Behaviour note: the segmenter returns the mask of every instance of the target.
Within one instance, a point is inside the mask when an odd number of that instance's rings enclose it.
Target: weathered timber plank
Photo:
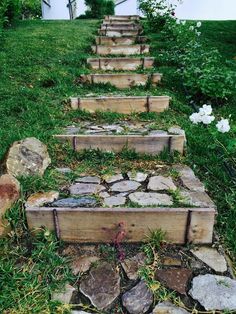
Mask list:
[[[137,96],[135,97],[107,97],[85,98],[71,98],[70,101],[72,109],[77,110],[77,109],[86,110],[92,113],[96,111],[108,111],[121,113],[125,114],[129,114],[133,112],[144,112],[148,111],[153,112],[162,112],[169,108],[170,97],[166,96],[153,96],[147,97]]]
[[[57,139],[70,142],[72,147],[77,151],[80,151],[86,149],[98,149],[108,151],[120,152],[125,147],[132,149],[139,153],[142,153],[154,155],[160,154],[164,150],[168,150],[171,152],[177,151],[181,154],[183,154],[185,137],[182,135],[149,135],[144,136],[140,135],[84,135],[54,135]]]
[[[198,211],[191,211],[190,214],[189,224],[189,228],[187,232],[187,241],[190,243],[201,244],[208,243],[212,243],[213,237],[213,232],[215,221],[216,212],[217,211],[213,210],[208,212]]]
[[[143,43],[147,42],[147,37],[143,36],[136,36],[138,37],[132,36],[115,37],[97,36],[96,39],[96,44],[99,45],[131,45],[137,43]]]
[[[136,70],[139,68],[145,69],[149,69],[153,67],[154,62],[154,58],[149,57],[139,58],[119,57],[121,58],[89,58],[88,57],[87,62],[90,67],[91,68],[95,70],[116,70],[131,71]]]
[[[142,32],[139,30],[119,30],[121,29],[113,30],[100,30],[102,29],[98,30],[99,35],[113,37],[131,36],[137,36],[141,34]]]
[[[130,20],[104,20],[102,24],[103,25],[140,25],[139,22],[140,21],[132,20],[134,21]]]
[[[113,15],[108,15],[104,17],[104,21],[110,20],[111,21],[119,21],[134,20],[138,20],[141,18],[137,15],[119,15],[111,16]]]
[[[50,230],[55,230],[53,215],[53,209],[57,211],[58,222],[60,237],[63,241],[69,242],[90,243],[113,242],[119,230],[119,224],[122,222],[126,233],[125,242],[139,242],[144,241],[151,230],[162,229],[166,234],[167,241],[178,244],[184,244],[186,240],[186,230],[188,223],[188,214],[191,208],[117,208],[113,209],[105,208],[53,208],[43,207],[41,208],[27,208],[26,213],[28,225],[31,230],[35,229],[38,230],[43,226]],[[205,219],[201,223],[200,229],[209,230],[208,232],[198,233],[198,239],[203,243],[211,243],[208,236],[212,231],[212,220],[208,221],[208,214],[214,215],[214,210],[207,208],[195,208],[195,212],[202,212],[203,216],[206,214]]]
[[[118,29],[123,30],[141,30],[142,28],[142,26],[138,24],[129,24],[129,25],[124,23],[120,24],[102,24],[100,28],[102,30],[114,30]]]
[[[148,45],[143,44],[141,45],[123,45],[109,46],[99,45],[93,46],[91,47],[94,54],[95,53],[101,55],[128,55],[145,54],[149,53],[150,46]]]
[[[102,84],[107,84],[109,83],[121,89],[130,88],[134,86],[145,86],[149,80],[152,85],[157,85],[159,81],[160,83],[161,77],[162,75],[158,73],[150,74],[144,74],[132,73],[128,74],[124,73],[119,73],[109,74],[105,73],[107,74],[95,74],[81,75],[80,78],[80,82],[82,83],[95,84],[101,83]]]

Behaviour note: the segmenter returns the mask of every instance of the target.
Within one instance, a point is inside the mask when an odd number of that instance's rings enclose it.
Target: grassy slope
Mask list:
[[[125,154],[121,155],[125,160],[117,159],[112,155],[99,153],[80,155],[76,155],[67,148],[63,148],[52,139],[52,135],[58,132],[60,128],[80,118],[94,118],[84,113],[70,112],[64,101],[70,96],[91,94],[116,93],[115,88],[101,86],[95,87],[83,86],[76,83],[76,78],[87,70],[84,62],[89,53],[89,47],[98,25],[98,21],[76,21],[71,22],[57,21],[53,22],[31,21],[21,22],[17,27],[7,31],[4,45],[0,52],[0,114],[1,120],[0,139],[0,160],[4,156],[12,142],[28,136],[35,136],[42,140],[49,145],[50,153],[53,158],[53,165],[70,165],[75,169],[81,171],[89,167],[94,171],[98,170],[103,172],[112,169],[116,163],[123,169],[136,164],[133,160],[137,159],[135,154]],[[0,256],[4,262],[0,268],[0,291],[2,282],[8,282],[4,286],[4,297],[0,301],[0,310],[5,309],[7,313],[49,313],[49,309],[56,314],[55,306],[44,301],[49,299],[50,291],[61,283],[64,273],[66,280],[69,276],[67,268],[61,267],[61,272],[54,274],[55,267],[63,263],[57,256],[57,247],[44,237],[38,241],[34,241],[33,245],[25,229],[22,225],[24,221],[24,213],[21,201],[17,206],[11,210],[9,217],[16,228],[11,240],[0,241],[1,249]],[[143,114],[134,118],[152,119],[160,126],[166,127],[173,124],[178,124],[185,128],[188,139],[188,149],[186,157],[182,159],[191,165],[205,183],[211,195],[217,203],[219,211],[218,226],[230,250],[236,255],[236,200],[235,184],[226,171],[223,161],[229,158],[221,147],[216,149],[212,144],[212,140],[206,128],[191,125],[187,117],[192,111],[177,83],[172,79],[175,69],[163,66],[158,69],[165,74],[162,86],[155,90],[148,90],[149,94],[169,94],[173,99],[170,110],[158,116],[154,114]],[[235,30],[236,22],[204,22],[202,30],[208,46],[218,46],[225,58],[231,59],[236,53],[236,45],[233,41]],[[50,168],[43,179],[37,178],[22,180],[23,188],[22,200],[26,195],[36,191],[55,188],[67,179],[60,177]],[[231,112],[234,125],[236,117],[235,103],[228,103],[223,107],[214,110],[218,116],[228,116]],[[109,114],[100,114],[96,117],[108,121],[113,121],[119,119],[121,115]],[[147,92],[143,89],[128,90],[126,94],[143,94]],[[232,133],[221,137],[224,142],[224,136],[234,137],[236,133]],[[144,168],[148,165],[142,161],[138,166]],[[19,258],[24,271],[18,268]],[[42,259],[35,258],[41,250]],[[153,43],[153,54],[155,54],[155,43]],[[234,61],[230,66],[236,66]],[[52,263],[55,258],[56,262]]]

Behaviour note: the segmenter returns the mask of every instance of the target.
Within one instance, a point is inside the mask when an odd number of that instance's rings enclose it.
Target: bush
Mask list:
[[[140,0],[140,8],[147,15],[149,29],[160,34],[161,38],[166,44],[165,51],[159,54],[159,62],[165,62],[170,63],[178,68],[177,72],[180,81],[182,85],[186,90],[190,97],[202,101],[213,101],[220,104],[233,95],[235,87],[235,74],[225,66],[218,49],[208,49],[201,39],[201,22],[189,22],[177,20],[173,12],[174,7],[169,5],[166,0],[160,0],[158,3],[154,0]]]
[[[105,15],[113,15],[114,13],[114,4],[113,0],[85,0],[86,5],[90,8],[86,12],[86,16],[89,18],[101,18]]]
[[[41,16],[41,1],[39,0],[21,0],[21,14],[23,18],[37,18]]]

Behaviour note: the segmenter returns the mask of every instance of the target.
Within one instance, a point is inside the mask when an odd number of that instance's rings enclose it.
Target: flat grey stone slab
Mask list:
[[[169,206],[174,204],[170,195],[152,192],[134,192],[129,195],[129,198],[131,202],[136,203],[141,206],[149,206],[158,205]]]
[[[121,264],[127,276],[130,280],[137,280],[138,278],[138,272],[141,267],[145,265],[145,263],[146,257],[144,253],[138,253],[138,254],[130,258],[125,259]]]
[[[149,289],[144,281],[140,281],[137,285],[127,292],[122,296],[122,303],[123,305],[127,310],[130,314],[139,314],[146,313],[149,309],[151,306],[153,302],[153,295],[150,289]]]
[[[125,192],[134,191],[138,189],[141,185],[141,184],[135,181],[128,180],[124,180],[116,183],[111,186],[111,191],[116,192]]]
[[[104,179],[107,184],[108,182],[108,184],[116,182],[124,179],[123,175],[121,174],[117,174],[115,175],[107,176],[106,175]]]
[[[153,130],[149,132],[149,135],[155,136],[155,135],[159,136],[164,135],[168,135],[168,132],[167,131],[159,130]]]
[[[76,289],[70,285],[68,284],[66,284],[64,291],[60,292],[53,293],[52,298],[52,300],[57,301],[58,301],[65,304],[69,304],[72,298],[74,291],[76,291]]]
[[[182,203],[192,205],[190,206],[203,207],[211,207],[215,208],[215,205],[209,196],[204,192],[186,191],[182,191],[184,190],[180,191],[180,194],[183,199],[181,201]]]
[[[73,171],[68,167],[63,167],[61,168],[56,168],[54,169],[60,173],[65,174],[71,173]]]
[[[223,273],[227,271],[227,264],[225,259],[224,256],[219,253],[216,249],[207,247],[199,247],[199,248],[192,250],[191,249],[191,253],[210,267],[215,271],[219,273]]]
[[[71,208],[82,207],[92,207],[96,205],[97,204],[97,200],[95,198],[87,196],[83,197],[77,198],[70,198],[60,199],[50,204],[50,206],[61,207],[67,207]]]
[[[102,198],[105,198],[110,197],[110,194],[105,191],[100,193],[99,192],[99,196]]]
[[[70,186],[69,190],[71,195],[80,195],[93,194],[97,194],[102,191],[106,189],[104,186],[98,184],[84,183],[75,183],[74,185]]]
[[[169,302],[163,302],[158,304],[157,304],[152,313],[153,314],[190,314],[185,309],[178,307],[173,304]]]
[[[82,279],[79,289],[86,297],[88,297],[93,305],[100,310],[106,309],[110,307],[115,300],[120,294],[120,278],[119,273],[117,269],[113,268],[111,264],[105,262],[100,264],[96,267],[91,269],[87,277]]]
[[[171,177],[158,176],[154,176],[149,179],[148,188],[148,190],[156,191],[171,190],[176,190],[177,188],[174,183]]]
[[[190,167],[183,165],[177,165],[172,168],[179,172],[180,176],[180,179],[184,187],[188,189],[189,190],[199,192],[204,192],[205,190],[205,188],[203,184],[195,175],[193,171]]]
[[[236,310],[236,281],[224,276],[220,276],[216,275],[207,274],[205,275],[200,275],[194,278],[192,282],[192,287],[189,293],[193,299],[197,300],[207,311],[220,310]]]
[[[124,205],[126,202],[126,198],[123,196],[110,196],[112,197],[108,197],[104,199],[104,205],[110,207]]]
[[[139,182],[143,182],[147,179],[148,175],[147,173],[139,172],[128,172],[127,174],[130,180],[136,181]]]
[[[95,176],[87,176],[83,177],[80,177],[75,180],[76,182],[85,183],[89,183],[100,184],[101,180],[99,177]]]

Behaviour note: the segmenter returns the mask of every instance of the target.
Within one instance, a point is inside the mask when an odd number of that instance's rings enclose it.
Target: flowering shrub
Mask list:
[[[147,17],[150,29],[161,34],[161,36],[166,42],[166,51],[160,57],[160,61],[170,62],[178,67],[178,75],[182,84],[188,93],[192,98],[204,101],[212,100],[216,104],[221,103],[231,97],[236,86],[235,81],[236,75],[223,65],[221,55],[217,49],[206,49],[201,40],[201,22],[188,22],[177,19],[174,14],[175,6],[167,4],[166,0],[157,1],[155,0],[141,0],[140,8]]]
[[[212,123],[215,119],[215,118],[212,114],[212,109],[211,105],[207,105],[205,104],[200,108],[198,112],[194,113],[189,117],[191,122],[194,124],[197,124],[202,123],[206,125],[208,125]],[[222,133],[225,133],[230,131],[230,126],[229,121],[228,119],[224,119],[222,118],[216,125],[217,130]]]
[[[171,4],[167,4],[166,0],[162,0],[158,1],[154,0],[140,0],[140,3],[139,7],[141,10],[147,17],[148,22],[149,26],[152,30],[156,30],[162,28],[167,22],[169,19],[174,18],[175,14],[174,12],[175,6]]]

